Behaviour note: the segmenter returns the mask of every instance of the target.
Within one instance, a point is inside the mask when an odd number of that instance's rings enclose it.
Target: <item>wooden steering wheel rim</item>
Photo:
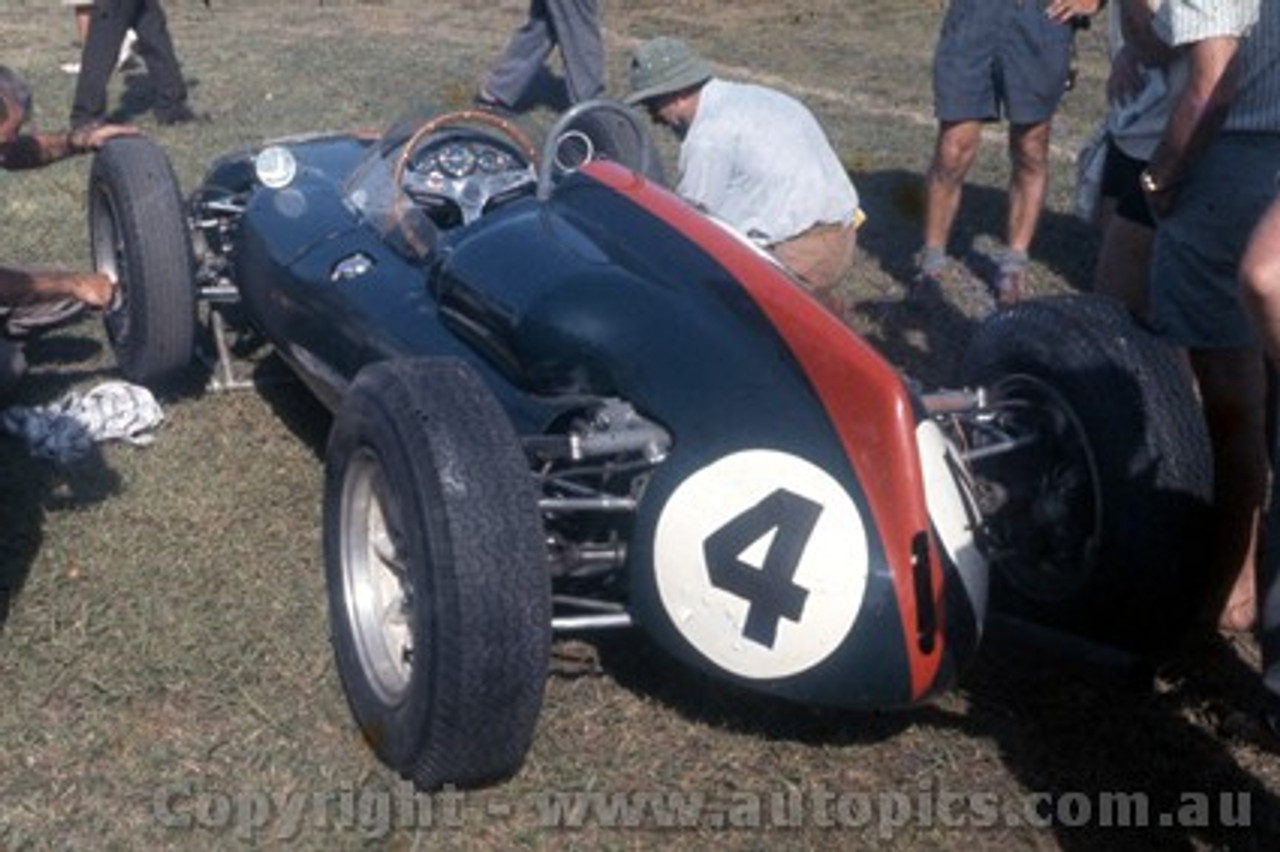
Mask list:
[[[526,134],[512,122],[490,112],[479,110],[463,110],[443,114],[427,121],[414,131],[406,143],[397,161],[393,174],[393,186],[400,186],[410,157],[413,152],[422,141],[443,127],[464,124],[473,124],[486,126],[499,131],[520,148],[530,164],[537,160],[537,152],[532,142]]]

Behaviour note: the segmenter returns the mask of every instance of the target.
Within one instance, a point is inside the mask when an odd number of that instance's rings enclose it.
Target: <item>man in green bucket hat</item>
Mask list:
[[[644,106],[653,120],[671,128],[680,140],[678,194],[764,247],[837,314],[843,309],[834,291],[840,279],[851,266],[856,249],[856,231],[864,219],[856,189],[814,115],[797,99],[769,87],[719,80],[708,62],[694,53],[683,40],[665,35],[642,44],[631,58],[629,104]]]

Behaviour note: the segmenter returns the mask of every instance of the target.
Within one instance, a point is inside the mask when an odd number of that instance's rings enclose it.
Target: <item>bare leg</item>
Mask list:
[[[87,38],[92,10],[92,5],[82,5],[74,7],[74,17],[77,41],[79,45],[83,46]]]
[[[1114,213],[1108,218],[1095,271],[1094,288],[1096,292],[1118,299],[1134,315],[1141,318],[1146,317],[1150,266],[1155,236],[1153,229]]]
[[[924,226],[924,249],[945,249],[960,204],[964,180],[979,148],[981,124],[975,121],[960,122],[944,122],[940,125],[933,158],[926,180],[926,202]]]
[[[1048,158],[1051,124],[1047,121],[1043,123],[1011,126],[1009,136],[1009,149],[1012,167],[1009,188],[1009,209],[1007,243],[1011,252],[1026,254],[1034,237],[1044,202],[1048,183]]]
[[[1219,595],[1226,596],[1219,621],[1222,628],[1237,630],[1249,629],[1255,621],[1255,555],[1260,512],[1267,491],[1268,465],[1265,432],[1266,383],[1264,362],[1260,352],[1254,349],[1191,351],[1190,360],[1199,384],[1214,456],[1213,563],[1210,567]]]
[[[1273,362],[1280,364],[1280,199],[1272,203],[1257,226],[1240,265],[1245,297],[1249,302],[1262,339]]]

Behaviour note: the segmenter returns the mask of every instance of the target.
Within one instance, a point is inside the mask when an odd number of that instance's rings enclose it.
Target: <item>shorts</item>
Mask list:
[[[1199,350],[1252,348],[1257,343],[1238,279],[1238,264],[1252,231],[1275,195],[1272,177],[1280,160],[1280,134],[1236,134],[1223,134],[1204,151],[1179,189],[1172,214],[1158,223],[1152,263],[1151,288],[1151,321],[1157,331],[1175,345]]]
[[[770,246],[768,250],[806,286],[815,291],[826,291],[836,286],[841,278],[852,266],[856,250],[856,234],[858,225],[852,223],[841,225],[817,225],[796,236]]]
[[[1147,162],[1129,156],[1112,141],[1108,140],[1101,190],[1102,197],[1116,199],[1115,215],[1150,229],[1156,227],[1139,180],[1140,174],[1147,167]]]
[[[1015,125],[1038,124],[1051,119],[1067,87],[1074,29],[1052,21],[1045,15],[1043,3],[1036,0],[951,0],[933,58],[935,116],[942,122],[1007,120]]]

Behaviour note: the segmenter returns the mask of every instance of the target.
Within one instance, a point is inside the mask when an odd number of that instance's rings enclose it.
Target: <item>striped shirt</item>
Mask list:
[[[1215,37],[1242,38],[1239,55],[1242,73],[1236,94],[1222,130],[1226,132],[1280,133],[1280,0],[1168,0],[1158,12],[1154,24],[1157,35],[1169,44],[1176,47]]]

